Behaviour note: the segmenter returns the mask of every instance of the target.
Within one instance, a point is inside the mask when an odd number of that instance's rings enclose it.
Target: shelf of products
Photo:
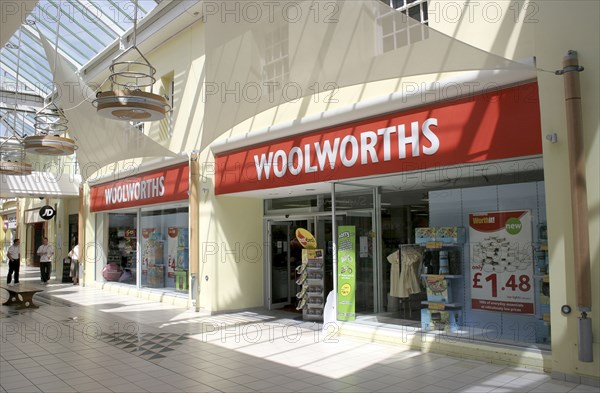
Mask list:
[[[323,311],[325,302],[324,289],[324,282],[325,275],[323,250],[319,249],[302,249],[302,262],[296,272],[297,278],[296,284],[301,285],[301,291],[296,295],[298,299],[298,310],[302,309],[303,319],[313,321],[323,321]]]
[[[462,261],[463,244],[465,237],[465,229],[460,227],[429,227],[427,228],[415,228],[415,240],[422,250],[422,261],[420,277],[427,294],[427,299],[420,304],[427,307],[421,309],[421,325],[423,331],[442,330],[456,331],[460,325],[460,321],[462,317],[463,300],[458,293],[462,283],[456,280],[463,280]]]

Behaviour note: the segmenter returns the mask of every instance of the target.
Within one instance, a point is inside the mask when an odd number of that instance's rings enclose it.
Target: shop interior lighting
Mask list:
[[[156,70],[138,49],[136,45],[137,15],[138,5],[136,0],[133,24],[133,45],[113,59],[112,63],[109,67],[110,74],[111,90],[97,93],[96,98],[93,102],[99,115],[110,119],[117,120],[139,122],[145,122],[162,120],[170,107],[164,96],[152,93],[152,86],[156,81],[155,76]],[[123,60],[128,57],[140,60]],[[150,88],[150,92],[143,91],[146,88]]]

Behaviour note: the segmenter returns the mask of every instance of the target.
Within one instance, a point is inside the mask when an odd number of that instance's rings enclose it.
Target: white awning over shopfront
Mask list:
[[[65,174],[55,175],[49,172],[34,171],[32,174],[24,176],[0,175],[0,198],[28,197],[40,198],[45,197],[74,197],[79,195],[79,187],[81,183],[81,177],[78,175]]]

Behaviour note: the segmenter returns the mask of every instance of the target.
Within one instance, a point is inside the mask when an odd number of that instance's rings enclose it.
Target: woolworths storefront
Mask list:
[[[90,210],[93,214],[95,257],[94,281],[99,286],[128,287],[152,289],[180,297],[187,302],[189,290],[189,267],[188,214],[189,164],[185,162],[179,164],[146,171],[114,181],[94,185],[90,187]]]
[[[549,271],[539,106],[537,83],[528,83],[440,103],[371,117],[296,134],[291,127],[287,136],[228,151],[226,145],[214,147],[217,172],[215,193],[222,197],[228,196],[262,198],[264,202],[263,228],[266,244],[264,278],[264,305],[273,308],[283,308],[322,317],[326,299],[331,290],[337,297],[337,320],[345,331],[364,332],[371,336],[385,331],[392,338],[418,346],[445,345],[460,341],[463,354],[472,343],[475,352],[482,342],[518,347],[522,357],[524,346],[535,353],[533,362],[541,362],[541,353],[551,347]],[[322,289],[314,276],[302,277],[301,250],[294,233],[301,227],[315,235],[318,249],[323,250]],[[351,237],[349,257],[340,258],[336,251],[342,231]]]

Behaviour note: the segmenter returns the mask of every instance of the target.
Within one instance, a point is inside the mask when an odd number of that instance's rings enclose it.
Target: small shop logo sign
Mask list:
[[[54,208],[48,205],[45,205],[39,210],[39,214],[41,218],[45,220],[49,220],[53,218],[56,214],[56,212]]]

